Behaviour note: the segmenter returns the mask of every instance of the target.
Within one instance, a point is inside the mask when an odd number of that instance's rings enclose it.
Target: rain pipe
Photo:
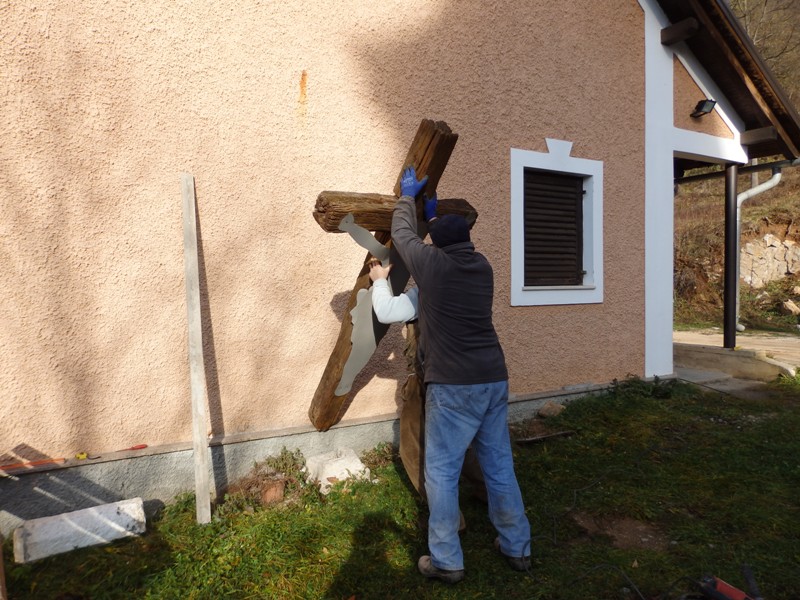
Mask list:
[[[768,180],[737,195],[736,218],[736,273],[737,273],[735,286],[736,308],[735,314],[736,330],[741,332],[746,329],[739,321],[740,312],[740,284],[741,280],[740,275],[741,249],[741,209],[744,202],[756,196],[777,186],[781,180],[782,174],[780,167],[772,167],[772,177]]]

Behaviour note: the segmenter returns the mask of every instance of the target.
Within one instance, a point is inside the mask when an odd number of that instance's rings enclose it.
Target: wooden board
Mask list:
[[[207,427],[207,392],[202,343],[202,327],[199,282],[199,272],[196,217],[195,184],[192,174],[182,173],[181,184],[183,207],[184,257],[185,264],[186,298],[188,325],[189,357],[191,392],[191,401],[196,498],[196,512],[197,522],[201,524],[209,523],[211,518],[209,472],[209,457]]]
[[[397,197],[389,195],[332,191],[324,191],[319,194],[313,213],[314,218],[324,231],[334,233],[340,233],[339,224],[346,215],[352,214],[356,224],[370,231],[379,232],[390,232],[393,210],[397,203]],[[438,199],[437,213],[441,215],[448,214],[457,214],[463,216],[471,226],[477,218],[477,212],[465,199]]]

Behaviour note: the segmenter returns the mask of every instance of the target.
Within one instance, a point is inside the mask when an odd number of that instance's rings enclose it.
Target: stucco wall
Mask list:
[[[584,382],[604,382],[643,370],[644,88],[642,12],[635,0],[598,4],[574,1],[493,4],[442,1],[365,2],[97,2],[67,3],[45,0],[7,4],[1,8],[5,42],[0,47],[0,229],[2,236],[0,363],[2,463],[181,441],[191,439],[179,178],[182,170],[195,174],[201,238],[211,429],[218,435],[307,424],[307,410],[337,335],[343,308],[365,253],[345,235],[323,233],[311,216],[317,194],[323,189],[389,193],[421,118],[444,119],[461,136],[439,188],[440,197],[466,197],[481,213],[472,238],[496,268],[496,325],[507,355],[513,393],[526,394]],[[604,161],[605,301],[595,306],[509,307],[509,148],[546,151],[545,137],[573,141],[572,155]],[[348,419],[395,412],[405,374],[400,326],[394,326],[359,379]]]
[[[704,100],[707,96],[695,81],[678,58],[674,56],[673,60],[674,82],[674,111],[673,120],[674,126],[679,128],[703,133],[729,139],[734,137],[731,130],[716,110],[699,118],[692,118],[691,115],[700,100]]]

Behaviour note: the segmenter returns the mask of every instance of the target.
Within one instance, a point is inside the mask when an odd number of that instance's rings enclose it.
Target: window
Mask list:
[[[516,306],[597,303],[603,301],[602,254],[602,162],[570,157],[572,143],[547,138],[548,153],[511,149],[511,247],[511,304]]]

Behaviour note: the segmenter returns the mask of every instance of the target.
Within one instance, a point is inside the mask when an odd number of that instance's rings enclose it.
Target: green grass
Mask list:
[[[462,540],[468,577],[455,587],[424,579],[415,571],[417,557],[426,552],[426,539],[418,524],[425,513],[389,447],[378,447],[366,457],[378,482],[342,482],[325,498],[309,486],[292,488],[287,504],[261,509],[245,495],[232,496],[216,510],[211,525],[196,526],[193,497],[186,496],[165,508],[140,539],[55,556],[29,565],[13,565],[9,543],[4,549],[8,594],[13,599],[142,598],[209,599],[236,598],[423,598],[581,599],[674,598],[693,589],[687,581],[708,572],[744,589],[741,564],[751,564],[765,599],[797,599],[800,588],[800,458],[800,378],[775,383],[770,398],[756,402],[705,393],[682,383],[625,381],[605,394],[573,401],[559,417],[545,422],[551,431],[573,430],[573,435],[515,447],[515,463],[533,532],[533,568],[530,574],[512,572],[491,547],[495,534],[483,505],[463,490],[461,504],[469,527]],[[644,526],[660,543],[643,545],[636,536],[621,544],[614,539],[633,524]],[[514,436],[525,437],[528,422],[513,426]],[[585,526],[589,520],[601,525],[594,530]]]

